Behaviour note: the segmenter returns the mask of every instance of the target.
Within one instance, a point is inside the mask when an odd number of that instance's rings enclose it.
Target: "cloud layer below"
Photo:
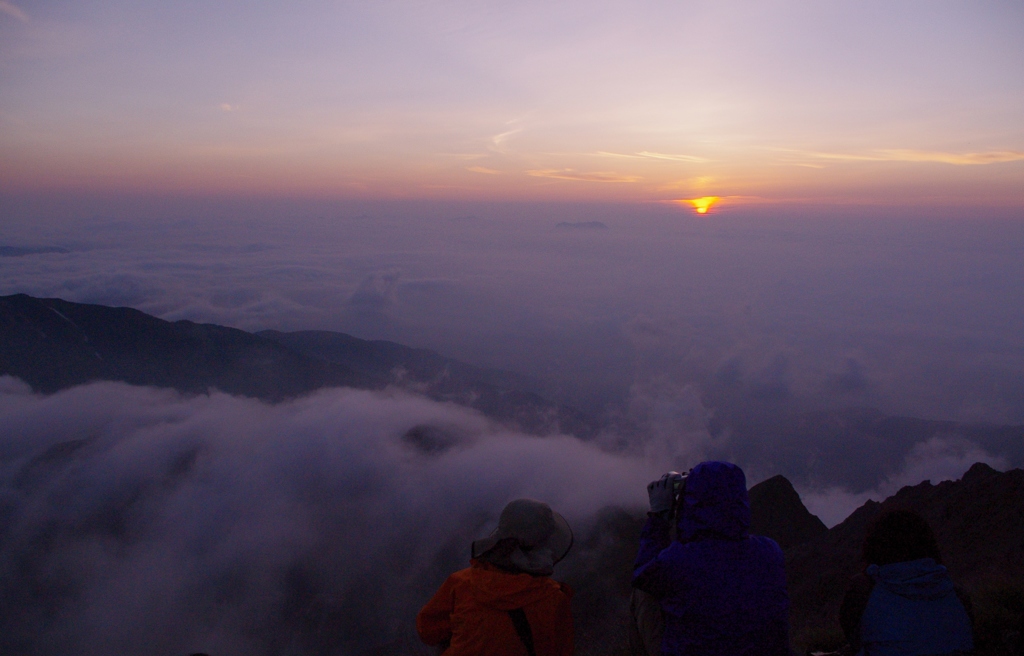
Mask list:
[[[398,393],[376,393],[336,389],[277,406],[219,394],[185,399],[171,392],[107,383],[92,384],[48,397],[32,396],[20,382],[4,377],[0,394],[0,601],[5,651],[34,644],[40,653],[123,654],[178,654],[202,651],[218,654],[300,653],[322,641],[335,641],[348,652],[409,639],[414,613],[443,575],[465,564],[469,540],[487,533],[505,502],[523,495],[547,500],[580,529],[599,508],[610,504],[640,507],[652,468],[640,459],[610,455],[569,437],[540,439],[505,433],[465,410]]]
[[[681,468],[700,460],[708,436],[699,432],[665,435],[612,451],[568,437],[537,438],[507,432],[466,410],[402,393],[330,389],[278,406],[217,393],[195,397],[114,383],[95,383],[47,396],[34,395],[18,380],[0,377],[0,605],[0,648],[46,654],[179,654],[200,651],[218,655],[315,653],[339,647],[346,654],[383,646],[414,653],[420,649],[413,633],[414,613],[448,573],[466,565],[468,542],[489,532],[505,502],[524,495],[545,500],[567,517],[579,536],[586,535],[599,510],[610,505],[639,510],[645,507],[645,484],[670,466]],[[922,478],[958,477],[974,459],[1000,463],[953,436],[918,445],[885,490]],[[828,519],[849,507],[854,496],[834,488],[804,497]],[[583,544],[563,567],[575,568]]]

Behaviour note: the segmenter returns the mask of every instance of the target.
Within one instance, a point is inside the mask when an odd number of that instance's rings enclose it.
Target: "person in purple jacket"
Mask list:
[[[741,469],[732,463],[711,461],[698,464],[685,478],[673,472],[648,485],[651,510],[641,535],[640,546],[634,569],[633,586],[658,602],[663,623],[659,652],[666,655],[789,656],[788,604],[783,555],[779,546],[769,538],[749,535],[750,511],[745,478]],[[650,645],[650,634],[657,622],[641,620],[638,629],[642,643]],[[674,516],[677,524],[675,539],[671,535]]]

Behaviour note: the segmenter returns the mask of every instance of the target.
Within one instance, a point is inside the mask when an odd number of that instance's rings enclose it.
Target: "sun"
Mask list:
[[[721,197],[715,196],[705,196],[705,197],[686,199],[678,199],[671,202],[684,206],[692,207],[697,213],[703,215],[708,214],[712,207],[716,205],[721,199]]]
[[[714,196],[699,197],[701,198],[687,199],[684,201],[692,205],[698,214],[707,214],[710,209],[720,200],[720,197]]]

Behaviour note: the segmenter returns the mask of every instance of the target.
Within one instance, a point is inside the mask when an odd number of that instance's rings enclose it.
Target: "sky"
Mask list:
[[[809,203],[1019,208],[1024,199],[1024,7],[1011,0],[934,0],[866,1],[774,0],[538,2],[423,1],[247,3],[5,0],[0,3],[0,192],[155,192],[379,199],[384,198],[663,202],[718,196],[721,205]]]

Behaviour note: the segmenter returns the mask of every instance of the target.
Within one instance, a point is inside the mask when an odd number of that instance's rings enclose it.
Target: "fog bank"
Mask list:
[[[34,394],[18,379],[0,378],[0,651],[64,654],[290,654],[427,653],[414,636],[414,614],[447,574],[468,564],[468,542],[491,531],[505,502],[523,495],[543,499],[565,515],[580,537],[588,535],[600,510],[612,505],[642,512],[646,504],[645,483],[671,468],[686,469],[719,448],[706,432],[666,417],[677,405],[647,401],[647,412],[668,422],[634,443],[607,434],[593,444],[568,436],[532,437],[509,432],[470,410],[393,390],[325,389],[307,397],[275,405],[218,393],[187,398],[171,391],[99,382],[47,396]],[[803,491],[810,508],[831,522],[867,497],[927,478],[957,478],[976,458],[998,465],[999,461],[960,437],[948,436],[913,447],[899,474],[869,494],[853,494],[838,486]],[[556,574],[588,570],[587,552],[581,542]],[[739,451],[736,460],[751,473],[760,465]]]
[[[269,654],[358,653],[373,648],[417,652],[420,648],[413,637],[415,612],[447,574],[468,564],[468,542],[489,532],[505,502],[524,495],[548,501],[582,531],[598,509],[610,504],[638,508],[645,504],[645,485],[657,468],[643,459],[609,454],[569,437],[536,438],[507,433],[472,412],[401,393],[330,389],[280,406],[219,394],[186,398],[172,392],[100,382],[47,397],[33,395],[18,381],[4,377],[0,405],[0,651],[48,654]]]

